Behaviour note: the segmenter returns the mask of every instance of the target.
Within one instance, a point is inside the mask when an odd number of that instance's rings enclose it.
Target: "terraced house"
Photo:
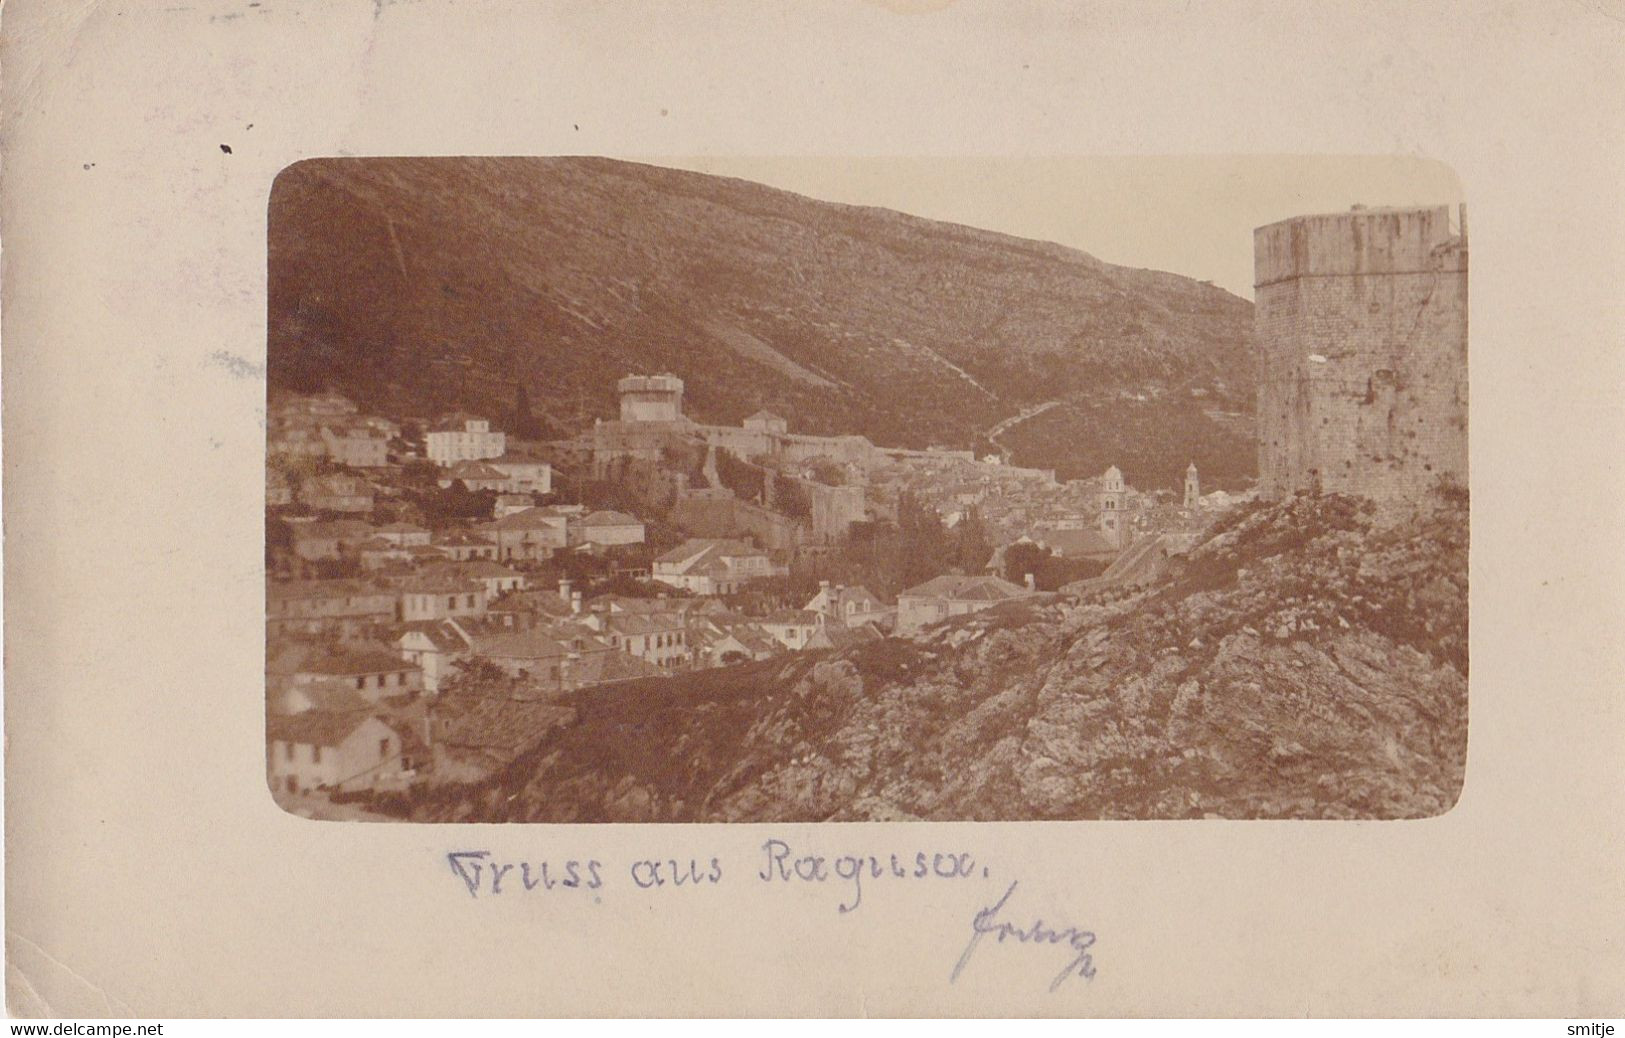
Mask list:
[[[995,576],[971,576],[950,574],[934,578],[901,593],[899,597],[896,631],[900,634],[908,634],[954,616],[966,615],[997,605],[1031,596],[1036,592]]]
[[[783,568],[774,566],[768,554],[741,541],[725,539],[692,539],[659,557],[653,562],[653,580],[703,596],[731,595],[752,580],[782,575]]]
[[[481,525],[478,532],[496,544],[498,562],[506,562],[548,559],[556,552],[567,546],[568,515],[555,509],[536,507],[517,512]]]

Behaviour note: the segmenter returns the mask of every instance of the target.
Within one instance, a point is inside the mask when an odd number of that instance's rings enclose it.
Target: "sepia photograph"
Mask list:
[[[1467,744],[1467,234],[1465,205],[1351,205],[1246,227],[1249,206],[1213,203],[1210,222],[1235,232],[1186,250],[1200,269],[1152,270],[1018,233],[809,196],[738,177],[602,158],[307,159],[277,176],[269,204],[266,516],[266,776],[279,805],[311,819],[431,822],[682,822],[1431,817],[1460,795]],[[1117,186],[1047,179],[1045,188],[1080,200]]]
[[[1619,618],[1625,614],[1625,487],[1605,445],[1618,439],[1625,212],[1613,205],[1625,151],[1625,28],[1603,2],[1189,4],[1182,0],[805,0],[792,4],[585,4],[572,0],[4,2],[0,73],[0,302],[4,397],[6,1004],[19,1029],[160,1035],[299,1024],[316,1036],[474,1019],[500,1033],[535,1019],[893,1019],[1090,1018],[1132,1030],[1369,1018],[1440,1034],[1459,1016],[1577,1038],[1617,1035],[1625,976]]]

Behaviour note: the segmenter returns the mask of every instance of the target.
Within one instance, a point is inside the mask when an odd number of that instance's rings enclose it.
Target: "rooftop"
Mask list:
[[[961,601],[978,601],[997,602],[1026,597],[1032,593],[1025,588],[995,576],[977,576],[949,574],[937,577],[902,592],[902,596],[921,598],[940,598]]]
[[[364,711],[339,712],[319,710],[311,710],[291,715],[272,715],[268,718],[267,735],[269,740],[328,747],[339,745],[362,725],[372,719],[372,715]]]

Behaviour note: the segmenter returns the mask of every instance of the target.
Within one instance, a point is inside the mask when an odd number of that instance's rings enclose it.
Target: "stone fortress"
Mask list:
[[[620,420],[598,422],[587,434],[595,479],[610,479],[618,464],[630,461],[659,465],[666,450],[686,444],[703,444],[708,452],[706,471],[712,486],[679,489],[678,510],[689,526],[709,536],[751,535],[766,548],[787,549],[809,541],[825,544],[839,539],[853,523],[866,519],[865,473],[885,455],[863,436],[822,437],[789,433],[786,420],[763,410],[735,426],[698,424],[683,414],[684,382],[673,374],[630,375],[619,380]],[[825,458],[847,467],[849,485],[830,486],[807,480],[794,480],[808,495],[812,512],[804,527],[772,512],[769,501],[762,505],[737,500],[715,480],[715,451],[725,450],[747,461],[769,463],[774,468]],[[779,473],[766,482],[770,494],[776,480],[792,478]]]
[[[1307,489],[1360,494],[1388,503],[1415,503],[1443,478],[1467,484],[1467,242],[1465,206],[1453,226],[1449,207],[1368,209],[1358,206],[1345,213],[1301,216],[1255,229],[1255,336],[1259,353],[1258,406],[1259,493],[1269,500]]]

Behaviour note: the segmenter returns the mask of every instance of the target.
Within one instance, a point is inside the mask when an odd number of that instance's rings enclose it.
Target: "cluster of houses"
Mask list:
[[[338,395],[294,397],[282,401],[268,413],[268,451],[273,456],[313,459],[327,458],[341,465],[361,469],[382,467],[388,464],[392,442],[400,440],[400,425],[385,418],[362,414],[354,403]]]
[[[541,725],[567,723],[569,711],[555,704],[558,694],[585,687],[763,659],[789,652],[843,649],[1027,596],[1033,591],[990,576],[943,576],[909,590],[890,606],[863,587],[823,584],[803,607],[752,617],[733,612],[720,600],[730,583],[697,594],[649,599],[603,594],[586,601],[566,577],[554,586],[536,588],[525,574],[484,559],[430,564],[409,574],[377,574],[362,578],[275,582],[268,595],[268,763],[271,786],[281,793],[401,790],[417,782],[466,781],[502,764],[514,733],[511,726],[453,724],[472,708],[468,696],[445,695],[462,668],[478,663],[494,668],[526,690],[514,708]],[[733,546],[691,541],[678,550],[680,563],[695,557],[749,558]]]
[[[470,526],[434,531],[404,521],[375,526],[358,519],[293,519],[288,521],[293,557],[307,562],[355,559],[367,571],[440,562],[499,562],[544,561],[567,549],[598,552],[645,543],[645,525],[634,516],[611,510],[588,510],[581,506],[538,506],[527,504],[522,509],[499,511],[500,517]]]
[[[1052,476],[941,451],[887,452],[871,473],[882,489],[893,478],[912,492],[931,491],[939,510],[987,510],[1017,519],[983,574],[937,576],[885,602],[863,587],[823,584],[801,607],[745,616],[723,602],[758,581],[786,575],[785,555],[738,537],[695,537],[640,563],[657,596],[591,595],[541,565],[568,551],[621,558],[647,541],[645,523],[627,513],[537,501],[554,486],[548,463],[512,453],[506,436],[481,418],[456,414],[423,432],[421,453],[400,439],[401,428],[334,396],[285,401],[269,420],[272,457],[318,464],[281,466],[300,475],[296,485],[276,494],[268,476],[267,502],[286,522],[288,564],[267,582],[267,777],[278,795],[374,793],[480,778],[572,714],[561,694],[588,687],[764,659],[783,653],[841,649],[893,635],[911,637],[937,623],[1037,594],[1030,574],[1023,586],[1003,579],[1002,553],[1012,544],[1033,543],[1072,558],[1110,559],[1125,554],[1144,504],[1115,468],[1087,486],[1056,484]],[[434,529],[404,521],[370,522],[377,496],[399,493],[401,464],[411,460],[431,461],[439,485],[495,494],[489,518],[440,522]],[[628,429],[675,422],[670,386],[637,384],[622,394]],[[788,433],[758,414],[741,428],[782,448]],[[1194,467],[1187,479],[1186,507],[1197,498]]]
[[[462,667],[482,663],[519,682],[521,713],[573,689],[767,658],[785,652],[843,648],[881,638],[897,613],[863,588],[824,586],[802,609],[749,618],[729,610],[715,594],[650,599],[601,594],[586,602],[567,578],[548,588],[534,587],[525,574],[488,560],[434,563],[408,574],[380,574],[358,579],[275,581],[268,592],[268,763],[270,783],[279,793],[389,791],[421,781],[464,781],[501,762],[512,727],[450,724],[470,708],[467,696],[444,695]],[[497,736],[501,746],[466,741],[479,731]],[[568,720],[558,709],[535,715],[549,724]]]

